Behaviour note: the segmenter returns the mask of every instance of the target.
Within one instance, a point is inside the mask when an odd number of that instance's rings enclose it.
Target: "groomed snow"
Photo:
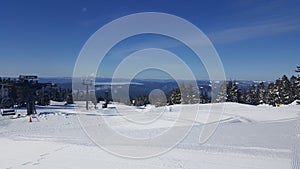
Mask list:
[[[115,103],[108,106],[111,108],[87,111],[83,110],[78,111],[72,106],[65,106],[61,103],[51,101],[51,106],[40,107],[36,108],[39,114],[38,118],[33,118],[33,122],[29,124],[29,117],[23,117],[12,119],[8,116],[0,117],[0,168],[42,168],[48,169],[59,168],[63,169],[67,168],[78,169],[86,168],[135,169],[145,168],[172,169],[176,168],[195,169],[288,169],[296,165],[299,156],[294,152],[300,152],[297,134],[300,134],[297,125],[300,105],[293,104],[280,107],[273,107],[265,105],[255,106],[244,105],[235,103],[226,103],[219,127],[209,140],[204,145],[198,144],[199,134],[203,126],[217,121],[212,120],[207,121],[209,113],[218,113],[208,111],[212,105],[208,104],[202,105],[175,105],[171,108],[163,107],[156,108],[151,106],[136,108]],[[120,133],[135,137],[145,138],[155,136],[160,132],[170,127],[175,127],[179,129],[187,124],[186,119],[178,119],[181,109],[186,111],[180,113],[190,113],[195,107],[199,107],[199,113],[193,128],[185,139],[172,150],[159,156],[147,159],[134,160],[113,155],[96,146],[83,131],[77,117],[83,117],[90,121],[92,126],[102,126],[96,123],[95,119],[101,117]],[[126,146],[127,149],[145,149],[163,147],[168,143],[168,139],[163,143],[149,147]],[[128,123],[128,120],[138,120],[144,124]],[[115,148],[124,148],[124,144],[116,144]],[[25,110],[17,110],[21,114],[25,114]],[[174,126],[175,119],[181,121]],[[213,106],[222,106],[220,103]]]

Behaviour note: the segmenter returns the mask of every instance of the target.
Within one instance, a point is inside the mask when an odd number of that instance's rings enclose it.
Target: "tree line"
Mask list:
[[[282,77],[270,83],[261,82],[253,85],[246,89],[240,88],[238,81],[227,81],[220,84],[218,93],[209,93],[206,89],[190,84],[180,84],[179,87],[175,88],[169,93],[165,93],[160,91],[150,95],[140,95],[134,98],[127,99],[121,98],[113,101],[122,102],[128,105],[141,106],[149,104],[152,104],[156,106],[161,106],[177,104],[202,104],[214,102],[234,102],[253,105],[266,104],[277,106],[281,104],[289,104],[296,100],[300,100],[300,76],[293,76],[289,78],[284,74]],[[10,107],[14,105],[17,105],[21,107],[25,106],[28,99],[28,92],[31,91],[37,105],[49,105],[50,100],[59,101],[65,101],[69,104],[73,103],[73,99],[78,100],[91,100],[96,105],[98,102],[103,100],[107,102],[112,101],[111,94],[106,93],[105,97],[96,96],[96,98],[87,98],[87,95],[82,91],[77,91],[72,93],[72,89],[63,89],[55,85],[44,83],[38,83],[37,81],[26,87],[26,83],[19,81],[21,80],[6,78],[0,78],[0,89],[1,87],[0,99],[1,107]],[[300,73],[300,66],[297,66],[295,72]],[[32,90],[32,85],[36,86],[36,90]]]
[[[219,91],[214,102],[234,102],[253,105],[268,104],[274,106],[278,106],[282,104],[289,104],[296,100],[300,100],[300,76],[293,76],[289,78],[284,74],[282,77],[273,82],[269,83],[260,82],[260,83],[251,85],[248,89],[242,89],[237,81],[230,80],[222,83],[219,88]],[[150,101],[147,95],[138,96],[132,100],[134,100],[134,106],[140,106],[145,105],[150,103],[158,106],[162,106],[176,104],[194,104],[198,103],[203,104],[212,102],[212,96],[208,95],[207,91],[203,90],[199,90],[199,87],[196,87],[190,84],[182,84],[177,88],[173,89],[170,94],[166,96],[163,92],[155,95]],[[297,70],[294,71],[300,74],[300,66],[297,66]]]
[[[194,104],[198,103],[203,104],[211,102],[210,98],[208,95],[207,91],[203,90],[200,91],[198,87],[191,84],[187,84],[183,83],[177,88],[174,88],[170,93],[166,95],[163,91],[161,91],[155,94],[149,96],[145,95],[138,96],[131,100],[135,100],[131,103],[136,106],[142,106],[147,104],[151,104],[157,106],[161,106],[177,104]]]
[[[277,106],[281,104],[289,104],[296,100],[300,100],[300,77],[293,76],[289,79],[286,75],[283,75],[282,78],[278,79],[274,82],[272,82],[266,85],[264,82],[261,82],[257,85],[252,85],[249,89],[245,90],[241,90],[238,85],[238,83],[234,81],[230,81],[221,85],[226,86],[226,97],[225,102],[236,102],[240,103],[253,105],[266,104]]]
[[[241,90],[239,87],[237,82],[233,81],[229,81],[228,83],[224,83],[223,86],[227,85],[226,86],[226,102],[235,102],[253,105],[268,104],[273,106],[277,106],[281,104],[289,104],[296,100],[300,100],[300,76],[293,76],[289,78],[285,75],[273,82],[269,83],[268,85],[262,82],[257,85],[253,85],[247,90]],[[297,70],[294,71],[298,73],[300,72],[300,66],[297,66]]]

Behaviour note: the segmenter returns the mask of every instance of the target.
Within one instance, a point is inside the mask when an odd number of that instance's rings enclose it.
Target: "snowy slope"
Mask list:
[[[158,108],[151,106],[138,108],[117,104],[110,105],[111,108],[94,111],[77,110],[72,106],[65,106],[60,103],[51,102],[52,106],[38,107],[38,119],[34,118],[32,123],[28,122],[28,117],[13,119],[9,117],[0,117],[0,168],[90,168],[123,168],[127,169],[138,168],[156,168],[217,169],[290,169],[293,165],[297,167],[299,145],[297,141],[297,127],[299,110],[300,106],[294,104],[277,108],[264,105],[260,106],[252,106],[233,103],[226,103],[219,127],[209,140],[203,145],[198,143],[200,132],[203,126],[216,121],[207,121],[209,115],[209,111],[211,104],[200,105],[176,105],[171,108],[162,107]],[[194,126],[186,138],[172,150],[161,155],[152,158],[135,160],[113,155],[101,149],[92,142],[82,129],[78,117],[83,117],[89,121],[91,127],[101,126],[95,119],[100,117],[105,119],[114,129],[123,134],[134,137],[144,138],[153,137],[170,127],[181,128],[189,123],[184,119],[178,119],[180,111],[183,110],[187,113],[199,106],[199,113]],[[168,140],[163,143],[143,147],[127,146],[122,143],[111,145],[117,148],[138,149],[142,150],[167,146]],[[128,123],[130,119],[137,120],[145,124]],[[26,110],[18,110],[19,114],[24,114]],[[181,121],[174,126],[175,119]],[[217,104],[213,106],[223,106]]]

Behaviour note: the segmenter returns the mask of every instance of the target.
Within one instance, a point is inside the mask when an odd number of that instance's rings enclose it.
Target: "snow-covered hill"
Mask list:
[[[0,168],[59,168],[63,169],[68,168],[76,169],[87,168],[123,168],[127,169],[138,168],[152,168],[171,169],[177,168],[194,169],[287,169],[300,165],[297,153],[299,149],[299,115],[300,105],[293,104],[276,108],[265,105],[257,106],[252,106],[233,103],[225,103],[224,112],[220,120],[220,125],[210,139],[204,144],[199,144],[199,134],[203,126],[215,123],[217,119],[208,119],[209,114],[218,112],[209,112],[211,104],[197,105],[175,105],[171,107],[162,107],[156,108],[152,106],[142,107],[131,107],[115,103],[108,106],[111,108],[87,111],[53,102],[51,106],[36,108],[39,114],[38,118],[33,118],[33,122],[29,124],[29,117],[24,117],[13,119],[9,117],[0,117]],[[103,121],[96,121],[97,118],[103,118],[117,131],[128,136],[143,138],[155,137],[158,133],[171,127],[181,128],[188,124],[186,119],[178,119],[180,113],[191,113],[195,108],[199,108],[199,113],[195,121],[194,126],[186,138],[173,149],[161,155],[145,159],[129,159],[113,155],[96,146],[85,133],[79,121],[83,118],[89,122],[91,127],[101,127]],[[164,143],[141,147],[129,146],[125,148],[139,150],[163,147],[168,144],[168,139]],[[129,123],[131,119],[140,120],[144,125]],[[112,145],[117,149],[125,146],[121,143]],[[18,110],[19,114],[24,114],[26,110]],[[221,104],[214,104],[214,106],[224,106]],[[174,126],[176,120],[181,121]],[[112,144],[117,142],[112,140]]]

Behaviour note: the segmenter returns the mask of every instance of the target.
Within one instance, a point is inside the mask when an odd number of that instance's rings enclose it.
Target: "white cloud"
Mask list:
[[[228,43],[237,42],[245,40],[264,37],[269,36],[273,36],[279,34],[294,32],[299,31],[300,27],[299,12],[295,11],[295,7],[291,4],[285,4],[284,1],[278,0],[280,1],[264,2],[266,3],[260,2],[259,5],[254,5],[254,2],[248,2],[240,1],[240,3],[236,4],[235,8],[245,8],[245,6],[252,6],[240,12],[240,18],[246,20],[240,20],[237,22],[232,22],[231,25],[236,25],[231,27],[223,29],[222,28],[218,31],[214,32],[208,34],[210,39],[215,43]]]

